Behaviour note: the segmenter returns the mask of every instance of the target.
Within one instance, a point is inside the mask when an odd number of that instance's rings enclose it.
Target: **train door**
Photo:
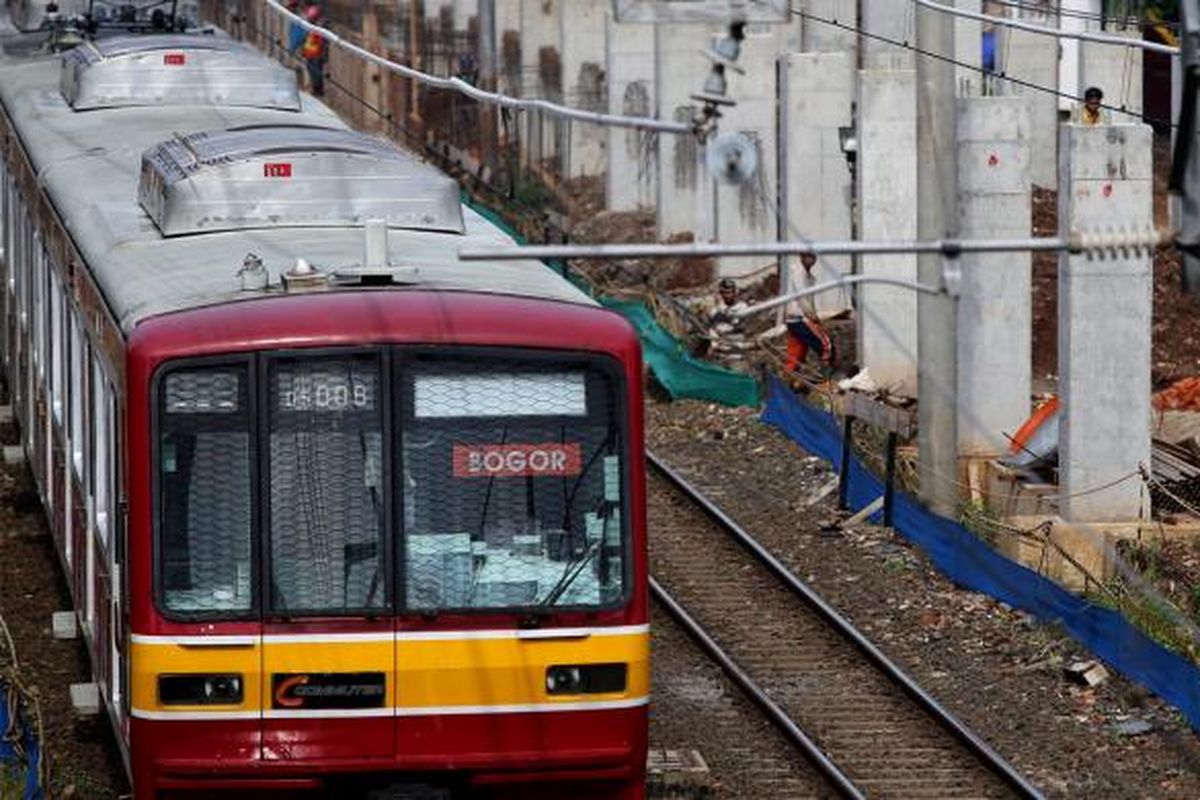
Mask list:
[[[262,465],[263,559],[266,573],[262,657],[264,712],[262,743],[263,759],[392,758],[394,737],[394,619],[391,611],[390,544],[386,535],[390,513],[390,446],[387,441],[386,369],[382,351],[362,350],[264,358],[260,366],[260,461]]]

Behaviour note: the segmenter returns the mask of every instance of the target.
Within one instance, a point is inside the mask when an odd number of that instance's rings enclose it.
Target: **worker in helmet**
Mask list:
[[[327,58],[327,44],[325,39],[318,31],[309,30],[300,49],[300,56],[304,59],[309,78],[311,94],[318,97],[323,96],[324,78],[324,71]],[[314,25],[323,25],[324,20],[321,8],[318,4],[312,4],[305,9],[304,16],[306,20]]]

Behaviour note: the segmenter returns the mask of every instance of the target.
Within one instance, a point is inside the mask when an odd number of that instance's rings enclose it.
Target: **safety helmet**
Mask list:
[[[734,280],[730,278],[724,278],[719,281],[718,288],[721,291],[731,291],[736,290],[736,284]]]
[[[304,12],[304,17],[310,22],[314,23],[320,19],[321,15],[321,7],[315,3],[307,7]]]

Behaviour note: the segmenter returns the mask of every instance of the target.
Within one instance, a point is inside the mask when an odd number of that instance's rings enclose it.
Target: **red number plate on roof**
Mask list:
[[[264,178],[290,178],[292,175],[292,163],[265,163],[263,167]]]
[[[453,475],[458,478],[476,478],[533,476],[566,476],[579,474],[582,468],[581,447],[576,443],[546,443],[542,444],[499,444],[455,445],[453,449]]]
[[[163,62],[165,65],[176,66],[180,66],[186,64],[186,54],[182,53],[166,53],[163,57]]]

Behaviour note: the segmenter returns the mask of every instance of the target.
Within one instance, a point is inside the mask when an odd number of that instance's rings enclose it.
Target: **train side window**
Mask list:
[[[94,499],[95,524],[98,536],[107,549],[112,527],[113,494],[114,424],[112,409],[112,391],[101,367],[98,361],[92,363],[92,428],[94,460],[94,467],[89,477]]]
[[[76,315],[71,314],[69,326],[71,335],[70,340],[70,379],[69,383],[70,421],[70,439],[72,458],[75,472],[83,485],[87,485],[84,469],[86,463],[85,454],[86,439],[84,414],[85,412],[86,342],[81,325]]]
[[[172,369],[158,383],[158,424],[156,453],[158,485],[157,532],[157,577],[163,610],[183,614],[250,611],[253,607],[254,583],[252,536],[252,440],[247,366],[242,364]]]
[[[401,428],[405,598],[409,609],[514,609],[557,606],[593,608],[613,606],[625,596],[625,526],[622,522],[623,450],[617,373],[591,364],[492,359],[474,361],[432,357],[406,366],[405,411]]]
[[[50,351],[50,392],[55,421],[61,424],[64,408],[64,370],[65,362],[64,295],[61,281],[56,270],[48,257],[45,257],[50,276],[50,326],[49,331]]]
[[[377,353],[359,353],[334,357],[272,359],[268,369],[269,447],[269,513],[271,608],[277,611],[339,613],[385,608],[388,602],[385,541],[386,477],[384,466],[382,404],[380,400],[380,360]]]
[[[34,233],[30,255],[33,268],[32,318],[30,322],[34,337],[33,358],[38,382],[45,381],[47,310],[47,262],[38,236]]]
[[[12,228],[11,213],[10,180],[7,164],[4,158],[0,155],[0,257],[4,260],[5,268],[9,278],[9,287],[11,290],[12,261],[11,234]]]

